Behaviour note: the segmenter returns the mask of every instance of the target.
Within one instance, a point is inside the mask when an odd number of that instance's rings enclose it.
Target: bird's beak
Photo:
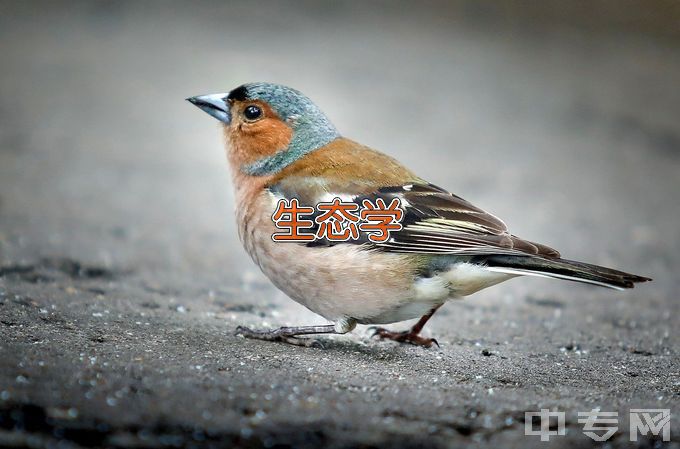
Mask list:
[[[224,123],[230,124],[231,116],[228,103],[226,101],[227,93],[216,93],[218,94],[201,95],[188,98],[186,100],[190,102],[202,110]]]

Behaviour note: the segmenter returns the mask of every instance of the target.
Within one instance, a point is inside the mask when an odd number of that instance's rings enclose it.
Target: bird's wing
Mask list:
[[[356,185],[348,187],[345,183],[340,187],[326,178],[289,179],[269,187],[270,192],[278,198],[297,198],[301,205],[313,207],[320,202],[328,202],[337,197],[346,202],[351,201],[360,205],[365,198],[374,203],[380,197],[388,204],[395,198],[399,199],[403,211],[402,230],[391,232],[389,240],[381,243],[370,242],[363,233],[358,240],[342,242],[317,241],[308,245],[362,244],[385,251],[403,253],[428,254],[467,255],[471,256],[505,254],[514,255],[535,255],[552,258],[560,256],[557,251],[546,246],[521,239],[509,233],[505,224],[499,219],[463,199],[429,183],[417,182],[396,186],[381,186],[370,192],[366,192],[366,186]]]

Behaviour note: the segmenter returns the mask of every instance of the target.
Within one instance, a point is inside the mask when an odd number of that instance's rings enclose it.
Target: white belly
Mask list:
[[[455,264],[449,270],[429,278],[418,277],[412,256],[403,254],[361,250],[358,245],[339,245],[327,247],[308,247],[298,243],[274,242],[271,237],[276,230],[270,218],[275,206],[271,197],[263,194],[258,200],[261,204],[252,204],[241,208],[238,216],[240,237],[246,250],[268,278],[281,290],[293,299],[318,314],[332,321],[350,318],[362,324],[383,324],[421,317],[450,298],[464,296],[512,277],[506,274],[493,273],[477,265],[465,264]]]

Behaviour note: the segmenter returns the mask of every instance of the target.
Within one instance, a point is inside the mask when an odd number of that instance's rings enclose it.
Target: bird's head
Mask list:
[[[334,126],[317,106],[303,94],[289,87],[268,83],[250,83],[239,86],[228,93],[211,94],[192,97],[187,100],[223,123],[225,135],[229,146],[229,158],[234,168],[249,176],[266,176],[275,174],[305,155],[328,144],[340,136]]]

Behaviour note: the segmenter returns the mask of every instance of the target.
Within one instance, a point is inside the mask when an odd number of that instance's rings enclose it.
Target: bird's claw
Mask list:
[[[409,330],[410,331],[395,332],[381,327],[371,326],[368,331],[372,331],[371,338],[377,336],[381,339],[388,339],[402,343],[406,343],[427,348],[430,348],[433,344],[440,348],[440,346],[436,339],[423,337]]]
[[[321,341],[311,338],[301,338],[283,333],[279,329],[271,330],[254,330],[244,326],[238,326],[233,335],[240,336],[245,338],[286,343],[297,346],[323,349],[324,347]]]

